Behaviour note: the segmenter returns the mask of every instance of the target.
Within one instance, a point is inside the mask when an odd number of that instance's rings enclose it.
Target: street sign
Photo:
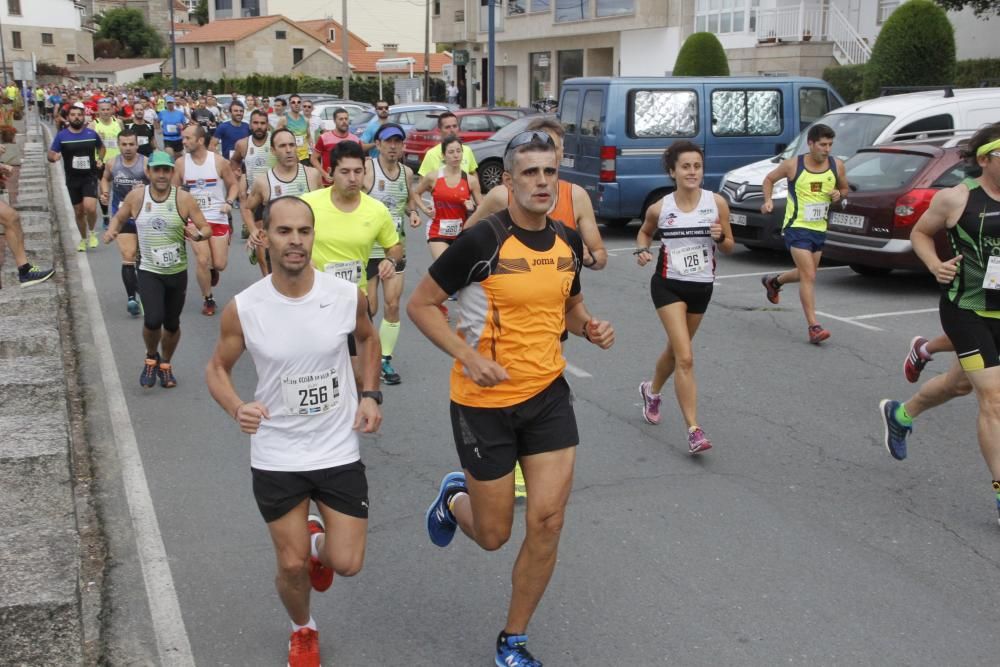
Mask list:
[[[453,63],[457,66],[463,66],[469,63],[469,50],[455,50],[453,53]]]
[[[30,82],[35,80],[34,68],[31,60],[16,60],[12,62],[13,68],[13,78],[16,80]]]

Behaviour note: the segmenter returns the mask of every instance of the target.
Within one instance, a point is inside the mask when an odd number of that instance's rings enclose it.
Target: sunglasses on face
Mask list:
[[[390,108],[387,106],[376,106],[376,110],[383,111],[381,110],[386,110],[386,111]]]

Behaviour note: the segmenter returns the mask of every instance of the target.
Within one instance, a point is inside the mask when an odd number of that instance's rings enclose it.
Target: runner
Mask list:
[[[689,141],[676,141],[663,152],[664,171],[676,185],[676,190],[649,207],[637,237],[637,259],[639,266],[644,266],[652,260],[650,248],[656,230],[660,231],[661,247],[650,285],[653,303],[668,338],[668,345],[658,358],[652,380],[641,382],[639,389],[643,402],[643,418],[653,425],[660,423],[660,390],[672,374],[675,378],[675,390],[679,407],[687,425],[689,454],[697,454],[713,447],[697,420],[697,393],[692,342],[710,302],[715,278],[716,248],[726,254],[732,253],[735,243],[729,224],[729,208],[722,196],[702,188],[704,173],[704,153],[699,146]]]
[[[193,197],[179,188],[171,187],[171,178],[174,167],[174,160],[166,152],[156,151],[149,160],[147,175],[150,185],[131,191],[125,198],[104,235],[105,243],[110,243],[129,221],[133,220],[143,261],[137,272],[139,291],[143,299],[144,318],[143,337],[146,348],[146,357],[139,384],[147,389],[155,386],[158,380],[163,388],[175,388],[177,381],[172,371],[172,359],[181,335],[180,318],[185,299],[187,282],[187,256],[185,240],[204,241],[210,237],[211,231]]]
[[[392,365],[392,357],[400,332],[399,307],[404,284],[405,258],[405,220],[419,225],[420,219],[415,209],[416,203],[410,187],[413,177],[412,170],[401,163],[405,132],[398,124],[382,124],[375,136],[377,157],[365,160],[364,189],[369,195],[383,203],[390,212],[404,250],[393,277],[385,281],[379,280],[379,266],[385,257],[385,250],[378,244],[374,245],[367,263],[368,297],[369,312],[374,320],[379,308],[379,298],[378,289],[381,282],[385,303],[382,322],[379,329],[382,356],[381,369],[381,381],[392,386],[401,382],[401,378]]]
[[[914,227],[910,237],[914,251],[945,289],[942,293],[939,310],[943,330],[954,345],[958,357],[947,375],[934,378],[923,385],[917,395],[904,404],[890,399],[879,402],[884,428],[884,444],[892,456],[899,460],[907,458],[906,439],[912,430],[913,418],[925,410],[969,391],[962,378],[975,390],[980,406],[977,428],[980,450],[992,476],[999,521],[1000,517],[1000,353],[1000,264],[993,252],[1000,246],[1000,122],[978,130],[969,141],[964,153],[972,169],[981,172],[978,176],[935,194],[930,206]],[[943,262],[938,256],[933,237],[945,229],[955,256]]]
[[[214,133],[217,123],[217,116],[206,107],[206,101],[204,97],[199,97],[194,104],[194,108],[190,110],[189,116],[191,121],[200,125],[205,129],[207,135],[210,136]]]
[[[28,261],[24,245],[24,234],[19,215],[15,209],[0,199],[0,234],[4,237],[14,259],[18,270],[18,281],[23,288],[46,281],[54,275],[54,269],[43,269]],[[0,172],[6,177],[15,171],[10,165],[0,163]],[[7,150],[0,144],[0,156]]]
[[[227,267],[231,226],[228,217],[234,202],[239,195],[239,185],[227,161],[217,154],[208,152],[206,130],[200,125],[189,125],[182,132],[185,154],[176,160],[173,183],[191,193],[211,227],[211,237],[208,244],[193,246],[196,262],[196,278],[203,297],[202,315],[214,316],[216,309],[212,288],[218,284],[221,272]]]
[[[379,129],[388,122],[389,111],[390,107],[387,101],[383,100],[378,100],[375,106],[376,118],[369,122],[360,138],[363,148],[368,154],[373,159],[378,156],[378,149],[376,145],[376,135]]]
[[[787,247],[797,268],[777,275],[766,275],[761,278],[768,301],[778,304],[782,285],[800,281],[800,301],[807,321],[809,342],[818,345],[829,337],[831,333],[818,323],[815,311],[815,289],[816,275],[826,237],[827,221],[830,205],[847,197],[849,190],[843,162],[831,155],[835,132],[828,125],[816,124],[809,129],[807,136],[809,150],[807,154],[785,160],[765,177],[763,184],[764,202],[760,210],[765,214],[773,213],[772,191],[775,183],[784,178],[788,180],[788,196],[782,232]]]
[[[107,99],[101,99],[97,107],[98,115],[91,124],[91,128],[102,138],[106,151],[103,161],[107,163],[112,161],[119,153],[117,137],[123,128],[123,124],[114,114],[111,101]],[[103,225],[106,230],[109,222],[108,213],[108,207],[103,202],[101,205]]]
[[[46,90],[39,84],[34,91],[34,97],[38,114],[40,118],[44,119],[45,115],[45,108]]]
[[[126,125],[126,129],[129,129],[135,133],[137,141],[138,153],[147,158],[151,156],[156,147],[155,128],[146,121],[146,105],[142,102],[136,102],[133,106],[133,117]]]
[[[307,138],[311,153],[311,148],[319,138],[323,125],[323,121],[314,111],[314,103],[308,100],[302,100],[302,114],[307,119],[309,130]]]
[[[167,95],[164,99],[166,106],[164,110],[158,112],[155,124],[156,129],[162,132],[166,152],[176,158],[183,154],[183,142],[181,134],[187,120],[185,113],[176,108],[175,97]]]
[[[323,174],[324,185],[332,184],[330,153],[337,144],[342,141],[351,141],[360,143],[360,139],[349,132],[349,114],[345,109],[337,108],[334,112],[334,129],[323,133],[316,142],[311,155],[311,165]]]
[[[237,142],[250,135],[250,125],[242,121],[246,112],[243,106],[237,99],[230,104],[230,119],[226,122],[220,124],[216,129],[209,145],[209,152],[215,152],[221,145],[221,156],[230,161]],[[240,173],[237,168],[236,173]]]
[[[582,187],[560,179],[556,199],[548,216],[579,232],[584,242],[583,266],[593,270],[602,270],[607,263],[607,254],[597,224],[590,197]],[[480,205],[464,224],[465,229],[509,206],[511,195],[509,189],[501,187],[494,187],[483,197]],[[546,118],[537,118],[526,127],[526,131],[540,131],[549,135],[555,143],[558,161],[561,165],[563,154],[564,127],[557,120]]]
[[[88,233],[90,248],[96,248],[99,242],[96,234],[97,186],[97,175],[103,167],[103,161],[106,151],[100,136],[92,129],[85,127],[84,106],[77,102],[67,112],[67,126],[56,134],[48,154],[49,162],[63,161],[66,184],[74,211],[75,219],[81,239],[77,247],[78,252],[85,252],[88,248]]]
[[[368,315],[364,295],[352,284],[316,270],[309,264],[314,230],[313,211],[298,198],[284,197],[272,201],[263,219],[268,242],[274,258],[274,272],[238,294],[223,312],[220,337],[205,375],[210,393],[250,437],[250,462],[255,500],[272,538],[278,561],[276,587],[292,624],[287,663],[290,667],[319,667],[320,649],[317,625],[310,611],[310,588],[323,592],[330,587],[335,573],[345,578],[360,573],[365,556],[369,502],[367,481],[356,432],[374,433],[381,424],[377,337]],[[235,389],[231,371],[245,350],[249,350],[258,378],[253,400],[244,402]],[[358,395],[351,378],[347,338],[352,335],[361,346],[364,390]],[[310,513],[310,500],[315,503],[319,513]]]
[[[240,184],[240,213],[243,223],[243,239],[249,239],[250,231],[260,225],[254,223],[262,221],[262,209],[251,210],[247,205],[246,199],[256,179],[264,175],[275,162],[271,153],[270,138],[266,112],[256,109],[251,114],[251,135],[237,142],[229,160],[235,173],[242,173]],[[251,264],[258,264],[264,276],[268,275],[265,248],[248,246]]]
[[[449,111],[441,113],[438,117],[437,125],[442,139],[442,143],[431,148],[426,152],[418,172],[419,176],[425,177],[438,171],[444,165],[443,143],[449,137],[458,137],[459,123],[456,115]],[[467,175],[472,176],[477,172],[478,164],[471,148],[463,145],[463,151],[461,163],[461,168]]]
[[[277,129],[281,119],[285,116],[286,110],[286,102],[281,98],[275,98],[269,114],[269,124],[272,129]]]
[[[286,128],[290,130],[295,138],[298,160],[304,166],[310,166],[310,151],[311,145],[309,141],[310,133],[310,124],[309,119],[301,113],[302,101],[300,95],[294,94],[289,97],[289,111],[280,118],[276,129]]]
[[[104,206],[110,205],[111,214],[113,218],[131,191],[149,183],[146,173],[146,158],[138,153],[137,136],[131,128],[127,128],[118,135],[120,154],[114,159],[106,162],[100,185],[100,200]],[[129,219],[123,223],[116,238],[122,259],[121,274],[127,297],[126,309],[134,318],[142,312],[137,294],[138,279],[136,271],[138,244],[134,219]]]
[[[418,184],[414,193],[414,201],[423,213],[429,218],[427,234],[428,247],[433,259],[437,259],[458,236],[466,220],[481,200],[478,179],[470,177],[461,167],[463,153],[465,147],[457,136],[447,136],[442,143],[445,159],[444,166],[424,176]],[[433,208],[429,207],[421,200],[424,192],[432,192]],[[419,226],[420,221],[417,217],[416,223],[411,219],[411,226]]]
[[[540,666],[527,649],[527,626],[551,578],[571,487],[578,434],[568,385],[562,375],[565,365],[559,337],[568,330],[607,350],[615,340],[610,323],[593,319],[583,302],[579,278],[582,243],[577,233],[546,217],[558,183],[554,144],[544,133],[528,132],[513,137],[505,153],[503,182],[514,191],[511,207],[461,235],[431,267],[410,298],[407,311],[412,321],[433,343],[455,359],[450,378],[452,427],[463,471],[446,474],[426,517],[429,539],[440,548],[449,545],[458,526],[484,550],[498,550],[510,537],[514,512],[513,473],[515,461],[520,460],[529,490],[526,511],[526,533],[512,576],[513,588],[505,625],[496,642],[495,664],[504,667]],[[462,315],[457,333],[441,318],[437,307],[456,290]]]

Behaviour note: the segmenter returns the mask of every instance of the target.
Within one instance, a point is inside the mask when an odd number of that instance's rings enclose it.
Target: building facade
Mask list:
[[[64,66],[90,62],[94,59],[92,33],[83,28],[83,4],[72,0],[0,0],[0,15],[2,22],[4,53],[8,76],[12,75],[13,61],[31,61],[33,57],[40,63]]]
[[[145,78],[160,75],[165,62],[163,58],[149,59],[125,59],[113,58],[111,59],[97,59],[92,63],[75,65],[67,67],[73,80],[83,83],[101,86],[110,86],[125,85],[140,81]]]

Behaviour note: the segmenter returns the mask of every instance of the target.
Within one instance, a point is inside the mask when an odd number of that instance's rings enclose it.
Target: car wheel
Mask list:
[[[479,166],[478,171],[481,190],[484,195],[501,183],[503,171],[502,163],[495,160],[490,160]]]
[[[874,277],[885,276],[892,272],[892,268],[882,267],[875,267],[866,265],[854,264],[849,264],[850,269],[856,273],[863,276]]]

